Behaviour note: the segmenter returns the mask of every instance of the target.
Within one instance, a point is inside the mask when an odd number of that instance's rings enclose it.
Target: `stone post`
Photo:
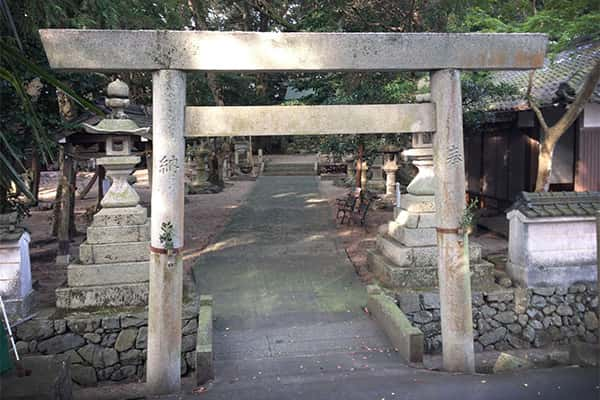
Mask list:
[[[465,254],[463,239],[459,226],[465,205],[465,181],[460,74],[458,70],[438,70],[431,74],[431,90],[432,100],[436,106],[437,129],[433,139],[434,157],[434,169],[436,185],[435,195],[438,254],[438,263],[443,353],[443,367],[446,371],[457,372],[474,373],[474,355],[471,292],[469,261]]]
[[[160,70],[153,73],[153,170],[154,176],[152,189],[151,242],[148,325],[147,366],[147,383],[150,394],[156,395],[177,392],[180,388],[181,349],[182,283],[182,260],[184,208],[184,166],[185,152],[184,129],[184,113],[186,97],[186,78],[184,72],[176,70]]]
[[[360,183],[362,192],[365,193],[367,189],[367,176],[368,166],[366,161],[363,161],[360,166]]]

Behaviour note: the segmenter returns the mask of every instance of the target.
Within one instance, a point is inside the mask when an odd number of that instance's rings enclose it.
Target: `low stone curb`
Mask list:
[[[417,328],[412,326],[408,319],[396,304],[394,300],[375,289],[371,289],[368,298],[367,307],[379,325],[384,331],[394,347],[406,361],[410,362],[421,363],[423,360],[424,346],[424,334]]]
[[[198,326],[196,348],[195,367],[196,383],[200,385],[215,378],[213,359],[212,337],[213,327],[213,314],[212,310],[213,304],[213,299],[211,295],[201,295],[199,303]]]

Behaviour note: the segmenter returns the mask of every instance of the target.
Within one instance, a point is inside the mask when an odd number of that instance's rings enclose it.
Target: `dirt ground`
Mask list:
[[[366,226],[347,224],[341,224],[337,220],[337,233],[340,241],[344,247],[349,258],[355,266],[357,273],[365,284],[372,282],[372,277],[367,267],[367,250],[375,248],[379,227],[393,219],[393,209],[369,209]],[[479,228],[472,236],[472,240],[482,245],[482,255],[494,263],[497,269],[503,269],[508,249],[507,239],[494,232]],[[337,209],[335,202],[336,198],[343,198],[351,190],[345,187],[335,186],[332,181],[321,181],[320,189],[331,205],[332,215],[334,219]]]
[[[351,224],[347,223],[343,224],[336,220],[338,239],[343,246],[349,258],[355,267],[357,273],[364,283],[370,283],[372,278],[367,268],[367,250],[375,248],[377,234],[379,226],[383,225],[393,218],[393,211],[382,209],[370,209],[368,212],[365,226]],[[345,187],[335,186],[332,181],[321,181],[320,186],[321,193],[327,198],[331,206],[332,216],[335,220],[337,209],[335,200],[346,196],[350,189]]]
[[[30,246],[32,277],[37,294],[36,299],[40,306],[52,306],[55,302],[54,289],[66,283],[66,265],[57,265],[55,261],[57,246],[56,238],[51,236],[52,218],[52,203],[55,198],[58,172],[43,172],[41,177],[40,192],[40,205],[31,210],[31,216],[23,221],[31,236]],[[190,195],[185,199],[184,252],[184,270],[189,271],[195,259],[199,254],[221,230],[234,210],[239,206],[254,185],[254,181],[236,181],[226,185],[222,192],[214,194]],[[73,239],[71,249],[71,255],[76,257],[78,253],[78,246],[85,238],[86,227],[91,223],[91,212],[97,200],[97,184],[84,199],[76,198],[75,213],[77,233]],[[140,197],[142,205],[148,207],[150,202],[150,191],[147,170],[140,170],[135,173],[137,180],[134,186]],[[80,171],[77,176],[77,191],[81,190],[92,177],[93,173]]]

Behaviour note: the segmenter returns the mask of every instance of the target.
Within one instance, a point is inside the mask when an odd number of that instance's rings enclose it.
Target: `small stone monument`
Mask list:
[[[97,159],[97,163],[105,168],[107,175],[113,182],[101,202],[102,209],[94,215],[92,224],[87,228],[87,239],[79,247],[79,262],[68,265],[67,278],[67,287],[56,289],[57,307],[65,309],[77,309],[97,307],[111,307],[138,306],[147,304],[149,274],[148,270],[150,229],[147,217],[147,210],[139,205],[139,196],[130,184],[128,178],[135,165],[140,162],[140,157],[131,154],[133,135],[146,135],[150,128],[140,128],[123,112],[129,103],[129,88],[124,82],[117,80],[108,85],[106,105],[112,109],[111,115],[96,125],[83,124],[85,131],[91,134],[104,135],[106,147],[106,156]],[[159,160],[159,168],[167,168],[171,160]]]
[[[367,188],[372,191],[379,192],[383,192],[385,189],[385,183],[383,175],[383,156],[379,153],[375,158],[370,168],[371,172],[371,177],[367,184]]]
[[[384,156],[384,162],[383,169],[386,175],[385,188],[385,193],[382,199],[388,203],[393,204],[396,198],[396,173],[398,169],[397,158],[400,151],[398,147],[391,145],[385,145],[382,149]]]
[[[403,153],[407,156],[414,158],[413,163],[419,171],[407,188],[408,193],[401,196],[400,209],[395,219],[382,226],[378,235],[376,249],[368,252],[368,266],[382,285],[393,288],[425,288],[438,286],[437,263],[438,252],[436,231],[435,198],[434,194],[435,180],[433,168],[432,134],[424,133],[413,134],[412,144],[413,148]],[[473,284],[479,287],[493,285],[493,265],[481,259],[481,247],[471,242],[469,253]]]
[[[18,319],[27,316],[30,312],[33,300],[33,295],[29,251],[30,235],[23,227],[18,226],[17,213],[9,213],[7,214],[0,214],[0,292],[10,319]]]
[[[205,192],[208,188],[212,186],[208,179],[206,165],[209,152],[204,143],[202,143],[193,147],[192,152],[195,169],[192,182],[188,186],[188,194],[196,194]]]

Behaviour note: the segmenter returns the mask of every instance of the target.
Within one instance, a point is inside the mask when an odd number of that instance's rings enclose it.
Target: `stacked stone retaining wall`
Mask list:
[[[100,381],[120,381],[128,379],[144,379],[145,373],[148,323],[146,312],[124,313],[99,316],[92,314],[81,313],[60,318],[36,318],[17,326],[14,333],[19,354],[64,354],[70,357],[72,380],[81,385],[93,385]],[[198,324],[198,312],[195,306],[196,311],[185,311],[182,320],[182,351],[181,374],[185,375],[195,368],[195,353]]]
[[[590,343],[598,343],[599,328],[598,315],[598,296],[596,283],[590,284],[581,283],[568,287],[518,288],[504,289],[491,292],[474,292],[472,296],[472,308],[475,351],[519,349],[534,347],[538,348],[556,344],[562,345],[578,341]],[[440,304],[438,292],[423,292],[419,293],[400,293],[395,296],[399,306],[414,326],[418,327],[425,335],[425,353],[436,353],[442,351],[442,344],[440,318]]]

